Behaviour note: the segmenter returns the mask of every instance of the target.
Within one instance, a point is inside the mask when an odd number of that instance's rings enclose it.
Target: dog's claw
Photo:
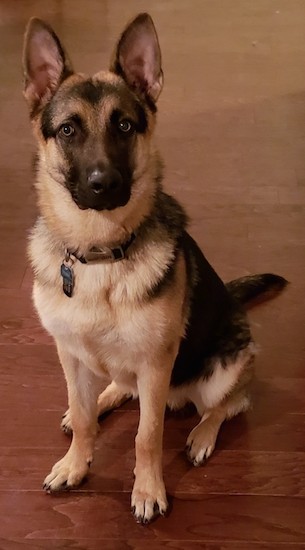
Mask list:
[[[62,416],[61,424],[60,425],[61,429],[66,435],[71,436],[73,432],[72,426],[71,423],[70,413],[69,408]]]
[[[206,459],[207,460],[205,456],[204,456],[202,460],[198,461],[197,460],[193,460],[192,462],[195,467],[199,467],[202,466],[206,463]]]
[[[155,516],[153,518],[149,519],[146,518],[142,516],[138,516],[134,514],[134,517],[137,524],[142,525],[147,525],[153,520]]]
[[[136,508],[134,505],[131,509],[132,514],[135,519],[136,523],[140,524],[144,524],[144,517],[136,514]]]
[[[45,483],[43,484],[43,488],[48,494],[57,493],[68,491],[73,487],[69,486],[67,481],[64,481],[60,486],[55,489],[52,489],[51,485],[47,483]]]
[[[159,515],[163,517],[166,515],[166,509],[159,505],[157,501],[156,501],[153,506],[153,510],[152,514],[148,517],[144,514],[148,512],[146,511],[145,513],[145,508],[142,514],[141,512],[140,514],[136,512],[136,506],[131,506],[131,511],[137,523],[143,525],[147,525],[157,518]]]
[[[213,448],[209,447],[204,449],[200,451],[195,454],[193,449],[193,453],[192,451],[192,446],[188,446],[188,448],[186,451],[187,458],[192,465],[196,467],[199,467],[205,465],[208,459],[212,453]]]
[[[197,458],[191,455],[191,450],[192,448],[193,447],[188,445],[186,448],[186,453],[188,461],[193,465],[193,466],[198,467],[205,464],[207,460],[207,455],[205,452],[204,454],[201,458],[200,456],[200,460],[197,460]]]

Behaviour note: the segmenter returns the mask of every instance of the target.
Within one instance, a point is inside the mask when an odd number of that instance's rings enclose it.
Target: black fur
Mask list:
[[[284,288],[287,283],[283,278],[272,274],[256,275],[235,280],[225,285],[211,266],[196,243],[186,231],[187,217],[184,210],[176,200],[162,191],[159,186],[156,196],[153,210],[138,231],[139,238],[150,238],[150,234],[161,235],[163,239],[172,241],[173,251],[173,261],[164,268],[163,276],[148,292],[148,298],[153,299],[160,295],[172,282],[176,274],[177,260],[180,254],[184,254],[187,270],[187,308],[188,320],[186,333],[181,342],[171,377],[171,386],[177,386],[188,383],[199,378],[207,378],[212,375],[216,360],[225,368],[229,363],[235,361],[239,351],[246,348],[252,341],[250,330],[243,306],[247,301],[267,292],[277,293]]]
[[[96,105],[100,102],[102,98],[113,93],[113,87],[109,83],[105,82],[98,81],[93,83],[92,79],[89,79],[76,84],[70,89],[69,93],[70,97],[83,100],[92,105]]]
[[[274,274],[266,273],[265,274],[253,275],[248,276],[237,279],[226,284],[228,290],[232,296],[241,303],[245,304],[263,295],[268,294],[268,297],[275,295],[286,287],[288,283],[283,277]]]
[[[216,358],[220,361],[224,368],[230,360],[234,360],[238,352],[248,346],[251,341],[250,331],[244,314],[240,306],[210,265],[195,242],[186,230],[188,220],[185,212],[181,205],[172,197],[163,192],[159,187],[156,193],[155,203],[150,215],[137,230],[137,239],[135,246],[141,246],[141,241],[150,240],[153,234],[155,240],[172,242],[173,258],[169,265],[164,266],[163,277],[148,290],[147,298],[151,300],[156,298],[166,290],[176,276],[177,260],[181,253],[185,258],[187,273],[187,281],[186,312],[188,319],[185,337],[181,341],[180,347],[173,370],[171,380],[171,386],[179,386],[201,377],[208,378],[212,373]]]

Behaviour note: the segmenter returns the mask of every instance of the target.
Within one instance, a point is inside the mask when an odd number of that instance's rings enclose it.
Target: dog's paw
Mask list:
[[[86,461],[74,456],[70,451],[59,461],[54,465],[51,472],[45,479],[43,485],[43,489],[49,492],[68,490],[79,485],[87,475],[92,459]]]
[[[70,414],[70,410],[68,409],[64,414],[62,417],[61,425],[60,426],[62,431],[66,434],[70,436],[73,432],[71,419]]]
[[[211,455],[215,447],[217,435],[217,432],[210,430],[208,426],[204,427],[204,423],[201,423],[192,430],[187,440],[186,445],[186,450],[187,456],[191,463],[195,466],[199,466],[203,464]]]
[[[145,487],[141,488],[136,480],[135,483],[132,494],[131,503],[131,509],[137,523],[146,524],[150,522],[159,515],[164,516],[168,508],[168,505],[165,488],[163,481],[152,483],[150,490],[148,486],[149,484],[145,482]]]

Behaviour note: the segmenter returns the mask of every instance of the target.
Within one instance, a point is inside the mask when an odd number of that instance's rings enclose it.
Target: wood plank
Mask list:
[[[224,450],[235,450],[304,452],[305,448],[304,436],[305,420],[305,414],[289,413],[267,416],[268,402],[263,407],[239,416],[223,424],[218,437],[216,452]],[[65,405],[57,411],[59,402],[66,403],[63,395],[56,405],[56,411],[52,405],[52,399],[48,399],[47,409],[25,407],[22,411],[17,408],[11,411],[9,424],[4,424],[0,433],[0,447],[54,447],[65,445],[65,437],[59,431],[59,424]],[[101,421],[101,428],[97,443],[101,445],[106,443],[123,450],[132,446],[138,423],[138,410],[125,411],[118,409]],[[189,432],[199,421],[197,415],[186,418],[169,415],[165,421],[164,449],[183,449]],[[34,395],[32,402],[36,400]]]
[[[0,337],[0,344],[43,344],[53,344],[53,341],[42,327],[31,301],[31,293],[28,289],[15,291],[12,287],[9,291],[2,289],[0,292],[1,305],[0,314],[0,324],[1,328]],[[25,265],[22,271],[20,285],[26,272]]]
[[[290,496],[305,497],[305,453],[238,451],[217,451],[203,467],[195,468],[188,462],[183,451],[166,449],[163,460],[165,484],[170,494],[176,496],[182,493],[193,495],[222,494],[274,496]],[[42,482],[54,463],[63,455],[67,446],[60,448],[2,448],[0,458],[0,490],[20,491],[42,491]],[[98,443],[93,462],[87,482],[79,488],[77,492],[93,493],[119,492],[130,492],[133,484],[133,471],[135,458],[132,438],[130,436],[130,447],[123,450],[114,448],[108,438],[108,445]]]
[[[0,533],[3,539],[14,537],[18,539],[25,538],[35,543],[35,539],[56,540],[81,540],[84,536],[88,539],[103,539],[120,540],[123,532],[126,539],[139,539],[143,541],[167,540],[215,542],[219,543],[231,541],[246,543],[249,539],[261,543],[275,542],[288,543],[305,543],[304,506],[304,499],[287,497],[236,496],[180,495],[174,501],[172,510],[167,518],[161,518],[156,522],[144,528],[136,524],[129,510],[130,497],[126,494],[110,493],[97,495],[73,493],[56,497],[30,492],[0,492],[0,508],[5,506],[6,512],[2,519]],[[290,513],[286,514],[288,505]]]
[[[82,537],[78,540],[61,539],[57,540],[43,539],[28,540],[12,538],[9,540],[0,539],[1,550],[18,550],[27,547],[33,550],[59,549],[76,550],[116,550],[143,550],[144,548],[148,550],[163,550],[164,548],[168,550],[279,550],[297,550],[305,547],[302,543],[285,543],[278,542],[274,543],[270,542],[266,543],[249,541],[245,542],[231,541],[220,542],[215,541],[206,544],[202,541],[195,542],[175,540],[149,541],[144,538],[135,539],[133,538],[112,540],[106,539],[100,539],[94,540]]]

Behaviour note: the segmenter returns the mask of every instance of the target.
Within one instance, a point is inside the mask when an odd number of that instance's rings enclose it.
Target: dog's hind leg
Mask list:
[[[198,425],[192,430],[187,439],[186,448],[187,456],[194,466],[200,466],[210,457],[215,447],[216,442],[219,430],[223,421],[232,417],[248,409],[250,404],[248,396],[242,393],[228,399],[228,400],[220,405],[212,409],[206,411],[203,415]]]
[[[219,363],[215,366],[214,371],[209,379],[197,382],[194,395],[193,401],[199,413],[202,417],[200,423],[190,432],[186,445],[187,455],[190,461],[196,466],[201,465],[213,452],[220,427],[223,421],[232,417],[248,409],[250,405],[248,393],[248,384],[253,375],[253,368],[254,346],[252,342],[248,347],[238,353],[237,357],[232,363],[228,364],[224,367]]]
[[[62,346],[58,345],[58,352],[61,363],[63,367],[67,383],[69,402],[69,409],[73,426],[73,436],[70,448],[64,457],[54,465],[52,471],[46,478],[44,482],[44,488],[49,492],[67,489],[79,485],[88,472],[88,470],[93,458],[93,451],[97,428],[96,407],[100,384],[98,377],[81,362],[64,349]]]
[[[127,390],[122,388],[113,380],[105,389],[104,391],[99,394],[97,401],[97,420],[103,414],[116,408],[121,406],[125,402],[134,396],[134,394],[126,391]],[[73,431],[70,408],[64,413],[62,418],[61,425],[61,429],[68,435],[72,435]]]
[[[97,406],[97,416],[99,417],[103,414],[116,408],[121,406],[125,402],[129,399],[133,397],[133,393],[127,391],[125,387],[121,387],[114,379],[98,397]]]
[[[102,415],[107,412],[112,410],[120,406],[125,402],[131,398],[136,396],[134,392],[129,392],[125,387],[121,387],[117,382],[113,380],[99,395],[97,401],[97,419]],[[68,409],[62,417],[61,428],[66,434],[71,435],[73,431],[70,409]]]

